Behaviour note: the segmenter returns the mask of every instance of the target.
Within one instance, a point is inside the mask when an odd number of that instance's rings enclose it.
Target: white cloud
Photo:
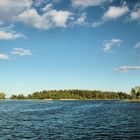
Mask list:
[[[42,5],[42,4],[46,4],[48,2],[45,0],[34,0],[33,3],[34,1],[33,5],[36,7],[38,7]]]
[[[0,40],[13,40],[19,38],[24,38],[25,36],[23,34],[14,32],[15,31],[6,31],[2,30],[1,32],[0,30]]]
[[[104,3],[105,2],[110,2],[113,0],[71,0],[72,2],[73,7],[82,7],[86,8],[84,7],[94,6],[98,6]]]
[[[130,20],[136,20],[140,21],[140,3],[137,3],[132,11],[130,15]]]
[[[138,42],[135,46],[136,49],[140,49],[140,42]]]
[[[0,27],[0,31],[12,31],[15,26],[14,24],[10,24],[9,26],[4,26],[4,24],[1,24]]]
[[[103,20],[106,20],[104,21],[108,20],[115,19],[120,17],[126,14],[129,10],[127,6],[118,7],[112,6],[110,6],[107,12],[106,11],[103,17]]]
[[[130,16],[130,19],[133,20],[140,20],[140,9],[137,10],[132,12]]]
[[[65,28],[66,26],[67,21],[69,18],[71,14],[69,11],[65,11],[59,10],[59,11],[52,9],[48,11],[48,9],[43,15],[39,15],[35,9],[30,9],[25,11],[17,17],[17,20],[33,27],[40,29],[48,29],[54,27],[60,27]]]
[[[45,24],[40,15],[38,15],[37,11],[34,9],[29,9],[25,11],[19,15],[18,14],[17,20],[26,24],[34,27],[37,28],[46,28],[42,26],[44,26],[44,24]]]
[[[9,56],[5,54],[0,54],[0,59],[4,60],[8,60],[9,58]]]
[[[104,41],[103,46],[104,46],[103,49],[104,52],[109,52],[113,49],[111,48],[115,46],[120,46],[122,42],[123,41],[119,39],[115,39],[115,38],[111,40]]]
[[[33,2],[31,1],[33,0],[0,0],[0,19],[5,21],[6,20],[11,21],[16,20],[17,15],[18,15],[24,11],[30,8]]]
[[[110,20],[114,20],[121,17],[126,14],[129,10],[128,6],[124,5],[120,7],[110,6],[109,8],[104,14],[102,18],[99,22],[93,22],[92,27],[96,27],[101,25]]]
[[[15,1],[9,0],[1,0],[0,3],[0,22],[16,22],[20,22],[31,26],[35,28],[42,29],[47,29],[55,27],[60,27],[65,28],[67,25],[67,21],[69,18],[71,14],[69,11],[59,10],[53,9],[51,3],[46,5],[47,6],[42,9],[43,11],[44,12],[40,14],[34,7],[35,6],[40,6],[42,3],[45,4],[48,2],[41,0],[34,0],[36,1],[30,0],[13,0]]]
[[[43,6],[42,11],[46,12],[52,10],[53,5],[54,4],[51,3],[47,4],[44,8]]]
[[[97,22],[93,22],[92,27],[94,28],[99,26],[103,24],[104,22],[105,21],[101,21]]]
[[[115,70],[115,71],[122,72],[126,72],[132,70],[140,70],[140,66],[122,66],[116,69]]]
[[[10,53],[13,54],[21,56],[31,56],[32,54],[31,50],[27,49],[19,48],[13,48],[13,51]]]
[[[68,19],[71,14],[69,11],[65,11],[59,10],[60,11],[55,10],[51,10],[51,11],[47,13],[43,16],[45,16],[45,18],[47,18],[51,17],[51,21],[54,26],[59,27],[66,27],[66,23]]]
[[[74,21],[74,24],[79,25],[84,25],[86,22],[85,21],[87,17],[86,18],[86,13],[82,13],[80,17]]]

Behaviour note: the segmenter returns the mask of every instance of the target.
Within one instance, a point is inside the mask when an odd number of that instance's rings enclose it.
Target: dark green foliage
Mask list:
[[[0,99],[5,99],[5,93],[0,93]]]
[[[45,91],[38,92],[34,92],[34,93],[27,96],[23,96],[22,94],[17,96],[18,95],[15,95],[11,96],[11,99],[129,99],[133,98],[129,95],[125,93],[121,92],[115,92],[101,91],[93,90],[95,91],[85,90],[52,90],[48,91],[44,90]]]
[[[9,98],[12,99],[27,99],[29,98],[23,95],[24,94],[21,94],[17,95],[13,95]]]
[[[140,95],[140,86],[136,86],[138,87],[132,88],[131,92],[131,96],[136,99],[139,99]]]

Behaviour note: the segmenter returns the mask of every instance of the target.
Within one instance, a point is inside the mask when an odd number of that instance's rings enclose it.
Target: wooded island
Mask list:
[[[73,99],[84,100],[88,100],[92,99],[92,100],[96,99],[105,100],[109,99],[110,100],[118,100],[127,99],[125,100],[139,99],[140,95],[140,86],[136,86],[138,87],[132,88],[131,93],[130,95],[124,92],[112,92],[108,91],[92,90],[47,90],[49,91],[45,90],[39,92],[35,92],[26,96],[22,94],[20,94],[16,95],[16,94],[11,96],[10,99],[20,99],[18,100],[27,99],[51,99],[55,100],[64,99]],[[5,95],[6,96],[4,93],[0,93],[0,99],[5,99]]]

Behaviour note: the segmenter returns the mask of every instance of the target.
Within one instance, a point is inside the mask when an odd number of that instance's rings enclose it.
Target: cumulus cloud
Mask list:
[[[7,55],[7,54],[0,53],[0,60],[7,60],[11,59],[12,60],[12,58],[10,56],[10,54],[21,56],[31,56],[32,54],[31,50],[27,49],[19,48],[12,48],[14,49],[10,52],[11,53]]]
[[[104,45],[103,50],[105,52],[110,52],[114,46],[120,46],[122,42],[123,41],[119,39],[115,39],[115,38],[111,40],[107,40],[103,42],[103,47]]]
[[[110,6],[107,12],[106,11],[103,17],[103,20],[108,20],[115,19],[122,16],[128,12],[129,10],[127,6],[118,7],[112,6]]]
[[[133,11],[130,16],[130,19],[133,20],[140,20],[140,9]]]
[[[59,10],[53,9],[53,8],[52,4],[47,4],[42,0],[34,0],[36,1],[30,0],[13,0],[15,1],[7,0],[1,0],[0,9],[0,21],[3,22],[20,22],[31,26],[35,28],[42,29],[47,29],[55,27],[60,27],[65,28],[68,20],[71,14],[69,11],[65,10]],[[34,5],[37,6],[42,5],[40,4],[44,3],[47,5],[43,8],[42,9],[42,13],[38,12],[38,11],[34,6]]]
[[[24,38],[25,36],[23,34],[14,32],[15,31],[0,31],[0,40],[12,40],[20,38]]]
[[[14,40],[20,38],[26,38],[26,36],[21,33],[19,33],[13,30],[15,29],[12,28],[16,27],[12,24],[11,24],[8,26],[0,25],[0,40]]]
[[[0,54],[0,59],[3,60],[8,60],[9,58],[9,56],[5,54]]]
[[[139,10],[133,11],[130,16],[132,17],[129,19],[134,20],[140,20],[140,8]]]
[[[131,12],[130,16],[130,20],[136,20],[140,21],[140,3],[139,3],[135,5],[134,10]]]
[[[43,0],[34,0],[33,3],[34,1],[33,5],[36,7],[40,7],[42,5],[47,3],[49,1]]]
[[[27,49],[19,48],[13,48],[12,52],[10,53],[12,54],[22,56],[31,56],[32,54],[31,50]]]
[[[69,11],[65,11],[52,9],[47,10],[43,15],[39,15],[36,10],[36,9],[31,8],[33,9],[29,9],[23,12],[22,14],[18,15],[17,20],[33,27],[40,29],[48,29],[54,27],[60,27],[65,28],[66,26],[67,21],[69,18],[71,14]]]
[[[33,2],[31,1],[33,0],[1,0],[0,3],[0,19],[5,21],[5,20],[7,21],[16,20],[17,15],[18,15],[24,11],[30,8]]]
[[[120,17],[121,17],[126,14],[129,10],[128,6],[124,5],[120,7],[112,6],[110,6],[106,12],[104,14],[101,20],[102,21],[97,22],[93,22],[93,25],[91,26],[96,27],[100,25],[101,25],[110,20],[114,20]]]
[[[59,10],[54,8],[53,5],[54,3],[62,1],[60,0],[51,0],[53,1],[47,0],[12,0],[1,0],[0,3],[0,23],[10,22],[14,23],[18,22],[31,26],[31,27],[44,30],[56,27],[64,28],[71,24],[72,25],[81,25],[85,24],[86,16],[86,14],[82,14],[78,19],[72,16],[75,15],[74,14],[67,10]],[[96,27],[112,19],[115,19],[120,17],[126,14],[129,10],[125,3],[122,6],[118,7],[114,6],[110,6],[109,8],[104,14],[99,22],[94,22],[92,26]],[[77,8],[78,7],[87,8],[85,7],[94,6],[99,6],[105,3],[108,3],[114,1],[112,0],[71,0],[72,5]],[[139,16],[139,11],[137,7],[131,14],[131,18],[136,20]],[[76,21],[68,22],[70,21],[72,17]]]
[[[140,66],[122,66],[116,69],[115,70],[115,71],[122,72],[126,72],[132,70],[140,70]]]
[[[140,49],[140,42],[139,42],[135,45],[135,49]]]
[[[84,7],[94,6],[98,6],[104,3],[105,2],[110,2],[114,0],[71,0],[72,2],[73,7],[82,7],[86,8]]]
[[[86,21],[87,16],[86,18],[86,13],[82,13],[80,17],[75,20],[74,23],[76,25],[82,25],[86,24],[85,19]]]
[[[42,9],[43,12],[46,12],[52,10],[53,5],[54,4],[50,3],[48,4],[44,7]]]

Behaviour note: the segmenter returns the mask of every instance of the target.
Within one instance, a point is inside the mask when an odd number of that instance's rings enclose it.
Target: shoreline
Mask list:
[[[140,103],[140,99],[130,99],[132,100],[127,99],[122,101],[127,102],[137,103]]]
[[[87,100],[110,100],[114,101],[112,100],[118,101],[122,101],[119,99],[2,99],[4,101],[5,100],[9,101],[8,100],[10,101],[15,100],[21,101],[19,100],[23,101],[21,100],[25,101],[23,100],[27,101],[25,100],[30,101],[28,100],[35,101],[37,100],[42,101],[71,101],[80,100],[78,101],[82,100],[80,101],[84,100],[82,101]]]
[[[20,101],[116,101],[129,102],[140,103],[140,99],[1,99],[0,101],[13,101],[11,100]]]

